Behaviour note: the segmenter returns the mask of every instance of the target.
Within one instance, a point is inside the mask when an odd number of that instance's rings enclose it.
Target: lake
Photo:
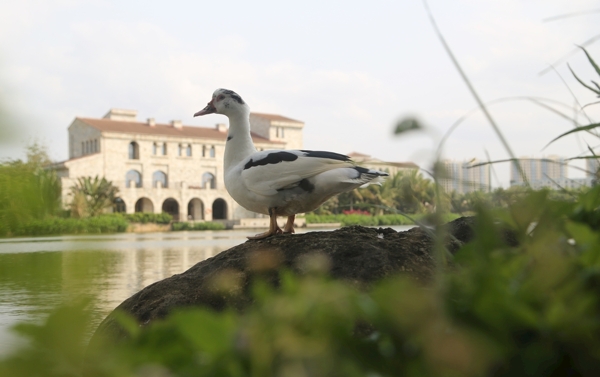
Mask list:
[[[83,295],[92,296],[94,323],[97,324],[120,303],[149,284],[182,272],[199,262],[246,241],[246,237],[262,230],[245,230],[171,232],[157,233],[66,236],[0,239],[0,355],[4,354],[19,341],[10,331],[10,326],[23,321],[40,321],[57,305]],[[324,228],[309,229],[303,228],[296,232],[333,230]],[[407,230],[413,226],[395,226],[395,230]]]

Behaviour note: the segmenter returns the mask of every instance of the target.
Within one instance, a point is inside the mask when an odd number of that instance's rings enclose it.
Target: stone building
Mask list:
[[[70,189],[77,181],[78,176],[104,177],[119,188],[119,197],[116,202],[117,211],[129,213],[140,212],[169,213],[177,220],[228,220],[257,217],[255,213],[247,211],[234,202],[224,187],[223,161],[227,130],[226,124],[218,124],[213,128],[185,126],[177,119],[167,124],[158,124],[152,118],[144,122],[137,121],[137,110],[111,109],[102,119],[88,118],[76,118],[69,127],[69,160],[53,165],[62,183],[62,198],[65,205],[70,202]],[[257,149],[301,149],[303,144],[302,137],[304,123],[280,115],[252,113],[250,117],[252,137]]]

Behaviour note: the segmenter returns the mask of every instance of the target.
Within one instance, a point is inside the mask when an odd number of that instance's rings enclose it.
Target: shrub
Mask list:
[[[177,231],[194,230],[192,231],[213,230],[225,230],[225,225],[221,223],[211,222],[197,222],[193,223],[185,222],[175,222],[172,226],[172,230]]]
[[[40,220],[33,220],[23,224],[12,232],[12,236],[36,236],[66,234],[81,234],[110,233],[123,232],[127,229],[128,223],[125,219],[119,216],[106,215],[81,219],[53,217]]]
[[[171,215],[167,213],[157,213],[159,214],[153,213],[138,212],[131,214],[122,214],[129,222],[140,223],[144,224],[149,223],[165,224],[169,224],[173,219]]]

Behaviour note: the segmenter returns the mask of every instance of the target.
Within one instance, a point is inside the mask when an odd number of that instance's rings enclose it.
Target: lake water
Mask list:
[[[246,241],[246,237],[263,230],[231,230],[227,231],[202,231],[135,234],[131,233],[120,234],[0,239],[0,355],[4,354],[19,341],[9,330],[13,324],[24,321],[40,321],[57,305],[83,295],[92,296],[94,322],[98,323],[120,303],[149,284],[182,272],[199,262]],[[332,229],[297,229],[298,233]],[[392,227],[397,230],[408,230],[410,226]]]

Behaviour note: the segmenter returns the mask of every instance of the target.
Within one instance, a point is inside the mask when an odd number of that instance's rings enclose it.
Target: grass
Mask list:
[[[193,223],[185,222],[177,222],[172,224],[172,231],[192,231],[215,230],[225,230],[225,225],[220,223],[212,222],[197,222]]]
[[[341,223],[342,226],[358,225],[367,226],[383,226],[406,225],[414,225],[415,223],[404,215],[395,214],[385,215],[379,215],[373,216],[353,214],[347,215],[343,214],[331,215],[322,215],[306,214],[306,222],[310,224],[327,223]],[[414,220],[427,222],[427,214],[416,214],[414,215],[410,215]],[[446,213],[444,217],[443,221],[448,222],[460,217],[458,214]]]

